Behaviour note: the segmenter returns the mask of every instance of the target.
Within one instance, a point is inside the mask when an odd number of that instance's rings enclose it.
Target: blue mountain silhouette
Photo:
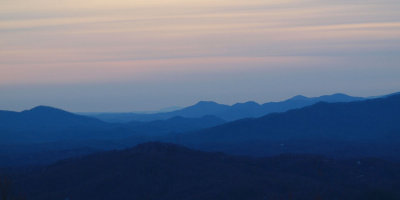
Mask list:
[[[0,129],[27,130],[39,128],[48,129],[61,129],[71,127],[82,127],[101,126],[106,124],[106,123],[94,118],[74,114],[63,110],[50,107],[46,106],[37,106],[37,107],[27,110],[20,112],[0,111]]]
[[[124,150],[98,153],[93,155],[62,161],[52,165],[33,170],[29,174],[25,173],[16,177],[16,188],[32,200],[75,199],[164,199],[168,200],[185,199],[199,200],[204,199],[257,199],[289,199],[293,197],[300,199],[398,199],[400,184],[398,180],[400,176],[399,164],[377,159],[366,159],[336,160],[320,156],[306,155],[283,155],[274,157],[262,158],[237,157],[218,153],[212,153],[197,151],[180,146],[162,143],[146,143]]]
[[[172,112],[148,114],[128,113],[107,113],[92,115],[92,116],[105,121],[114,122],[143,121],[149,121],[167,119],[173,117],[179,116],[193,118],[199,118],[208,115],[212,115],[227,121],[232,121],[244,118],[255,117],[260,117],[267,114],[277,112],[284,112],[293,109],[308,106],[322,101],[327,102],[346,102],[364,100],[364,98],[358,97],[353,97],[343,94],[335,94],[331,95],[326,95],[318,97],[309,98],[304,96],[299,95],[284,101],[266,103],[261,105],[255,102],[251,101],[243,103],[238,103],[231,106],[217,103],[212,101],[201,101],[194,105],[178,110]]]
[[[183,135],[178,135],[172,141],[207,150],[223,151],[232,153],[256,155],[272,155],[289,152],[326,154],[340,156],[353,156],[357,155],[400,158],[400,94],[394,94],[383,98],[352,102],[340,103],[331,103],[321,102],[310,106],[281,113],[274,113],[258,118],[249,118],[227,123],[219,126]],[[301,96],[294,99],[303,99]]]

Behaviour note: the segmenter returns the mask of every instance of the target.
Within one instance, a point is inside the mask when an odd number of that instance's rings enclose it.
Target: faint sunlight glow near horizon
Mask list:
[[[60,107],[73,111],[117,111],[150,110],[174,105],[185,106],[200,100],[212,100],[229,104],[242,101],[254,100],[261,103],[285,98],[299,94],[314,96],[338,92],[343,92],[352,95],[368,96],[400,91],[400,2],[396,0],[352,0],[348,1],[308,0],[281,0],[277,1],[255,0],[223,0],[219,1],[201,0],[143,1],[113,0],[91,0],[87,1],[69,0],[1,0],[0,8],[0,109],[19,110],[42,104]]]

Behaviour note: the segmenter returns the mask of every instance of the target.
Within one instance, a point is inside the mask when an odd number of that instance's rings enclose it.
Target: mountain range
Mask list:
[[[107,122],[91,117],[78,115],[54,108],[43,106],[20,112],[0,111],[0,193],[7,192],[11,182],[5,181],[4,176],[12,177],[15,193],[33,199],[221,199],[400,199],[400,175],[400,93],[380,97],[339,102],[319,101],[307,106],[301,106],[308,98],[298,96],[291,99],[285,108],[279,102],[274,112],[258,117],[247,117],[232,121],[221,118],[222,113],[248,113],[245,115],[257,115],[248,108],[259,105],[250,103],[229,106],[206,102],[201,102],[191,107],[176,111],[173,117],[151,121],[142,120],[116,123]],[[285,111],[278,111],[293,106],[295,101],[299,107]],[[184,117],[176,113],[186,113]]]
[[[354,97],[338,93],[338,94],[319,96],[321,97],[314,97],[310,98],[300,95],[294,97],[280,102],[272,102],[261,104],[251,101],[243,103],[237,103],[231,106],[217,103],[212,101],[201,101],[194,105],[170,112],[155,113],[151,114],[135,113],[111,113],[93,114],[88,116],[95,117],[104,121],[113,122],[145,121],[162,120],[178,116],[190,118],[199,118],[208,115],[212,115],[227,121],[232,121],[244,118],[255,117],[259,117],[276,112],[284,112],[292,109],[299,108],[311,105],[321,101],[326,102],[347,102],[364,100],[366,98],[358,97]]]
[[[126,123],[113,123],[105,122],[95,118],[91,117],[74,114],[63,110],[46,106],[39,106],[32,109],[20,112],[4,111],[0,111],[0,144],[43,142],[50,142],[66,140],[110,139],[123,138],[133,136],[145,136],[150,137],[164,134],[175,133],[197,130],[218,125],[226,122],[214,116],[204,116],[200,118],[194,118],[174,117],[164,120],[157,120],[148,122],[134,121]]]
[[[369,156],[388,157],[400,159],[400,110],[400,94],[395,94],[387,97],[354,102],[338,103],[331,103],[321,102],[307,107],[296,109],[281,113],[274,113],[258,118],[249,118],[227,123],[214,127],[191,133],[176,135],[170,141],[200,148],[205,150],[222,151],[232,153],[255,155],[272,155],[289,152],[302,153],[315,153],[342,156]]]
[[[392,159],[400,159],[399,134],[400,127],[399,94],[394,94],[379,98],[337,103],[321,102],[284,112],[276,112],[257,118],[247,118],[228,122],[214,115],[207,115],[197,118],[192,118],[177,116],[163,120],[148,121],[132,121],[125,123],[114,123],[106,122],[90,117],[73,114],[62,110],[43,106],[20,112],[0,111],[0,166],[46,164],[65,158],[87,154],[100,151],[126,148],[147,141],[162,141],[180,144],[193,148],[208,151],[221,151],[226,153],[256,156],[269,156],[284,153],[306,153],[348,158],[360,156],[371,156]],[[219,109],[221,114],[226,106],[210,109],[209,105],[215,103],[201,102],[193,106],[184,109],[178,112],[197,114],[201,112],[208,113]],[[337,101],[340,96],[343,101],[353,99],[342,95],[323,96],[326,101]],[[305,97],[298,96],[288,101],[292,106],[294,102],[308,102]],[[236,111],[243,104],[236,104]]]
[[[13,166],[47,164],[65,158],[78,156],[100,151],[106,150],[126,148],[146,141],[155,140],[160,136],[198,130],[218,125],[225,123],[225,121],[213,116],[206,116],[199,118],[192,118],[174,117],[169,119],[146,122],[133,121],[126,123],[109,123],[93,118],[74,114],[58,109],[45,106],[39,106],[29,110],[20,112],[0,111],[0,167],[9,166]]]
[[[163,135],[171,133],[178,133],[194,131],[219,125],[231,120],[236,119],[259,116],[273,112],[282,112],[289,109],[301,107],[321,101],[330,102],[339,102],[357,101],[363,99],[358,97],[352,97],[342,94],[336,94],[312,98],[308,98],[303,96],[297,96],[285,101],[260,105],[254,102],[240,103],[230,106],[219,104],[212,102],[201,101],[195,105],[172,112],[151,114],[135,114],[137,120],[121,123],[115,123],[94,118],[94,116],[86,116],[75,114],[59,109],[46,106],[40,106],[20,112],[6,111],[0,111],[0,135],[1,143],[15,143],[50,142],[64,140],[112,139],[136,136],[141,136],[150,137]],[[121,115],[125,115],[130,116],[129,112]]]

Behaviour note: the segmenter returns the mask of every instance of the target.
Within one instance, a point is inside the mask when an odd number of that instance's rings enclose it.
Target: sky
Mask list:
[[[210,100],[226,104],[249,101],[265,102],[282,100],[296,95],[317,96],[341,92],[356,96],[374,96],[400,91],[400,1],[396,0],[267,0],[171,0],[167,1],[107,0],[0,0],[0,109],[21,111],[39,105],[53,106],[75,112],[121,112],[155,110],[172,106],[189,106],[201,100]]]

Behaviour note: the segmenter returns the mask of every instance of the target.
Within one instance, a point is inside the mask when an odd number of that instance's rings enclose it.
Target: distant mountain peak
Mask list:
[[[342,93],[334,93],[336,94],[327,95],[323,95],[319,97],[314,97],[317,98],[355,98],[353,97],[352,97],[346,94]]]
[[[41,106],[37,106],[29,110],[22,111],[25,112],[42,113],[46,112],[50,112],[55,113],[53,112],[63,113],[67,113],[69,112],[60,109],[48,106],[40,105]]]
[[[237,103],[232,106],[250,105],[259,105],[257,106],[261,105],[254,101],[246,101],[248,102],[241,103]]]
[[[191,109],[199,110],[203,112],[204,112],[204,110],[212,109],[210,110],[219,109],[223,109],[230,106],[217,103],[213,101],[200,101],[194,105],[187,107],[179,111]],[[206,113],[209,114],[214,114],[212,113]],[[203,113],[202,115],[204,115]]]
[[[199,102],[194,105],[217,105],[219,104],[213,101],[199,101]]]
[[[321,101],[330,102],[349,102],[353,101],[364,100],[364,98],[360,97],[353,97],[343,93],[336,93],[334,94],[329,95],[325,95],[318,97],[312,98],[312,99]]]
[[[289,99],[290,100],[306,100],[310,98],[307,97],[302,95],[299,95],[295,96]]]
[[[349,97],[349,95],[343,93],[335,93],[335,94],[330,95],[330,96],[345,96],[345,97]],[[329,95],[328,96],[329,96]]]

